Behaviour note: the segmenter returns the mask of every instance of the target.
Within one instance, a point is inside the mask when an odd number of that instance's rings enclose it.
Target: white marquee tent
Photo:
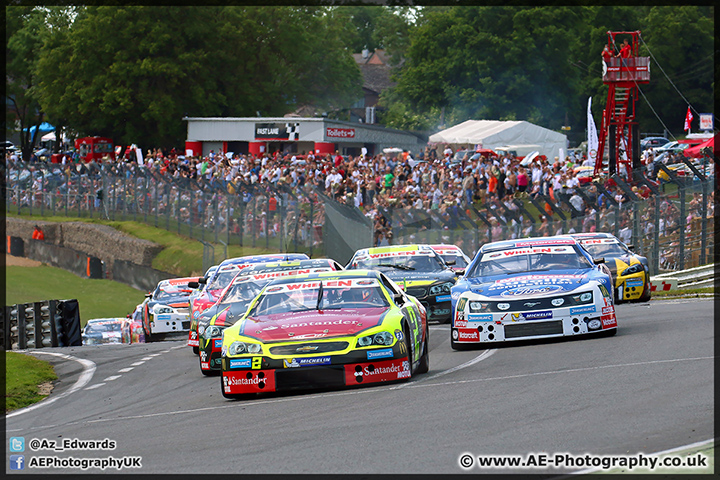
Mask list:
[[[493,150],[499,147],[509,147],[508,150],[515,150],[519,156],[524,156],[535,150],[551,159],[560,155],[560,150],[567,151],[567,139],[566,135],[523,121],[469,120],[429,136],[430,143],[445,143],[457,146],[461,145],[470,146],[480,145],[484,148]]]

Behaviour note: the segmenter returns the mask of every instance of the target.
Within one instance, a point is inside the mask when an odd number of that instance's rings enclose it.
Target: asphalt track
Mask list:
[[[142,469],[121,470],[125,473],[219,474],[224,473],[526,473],[560,475],[585,468],[463,469],[458,462],[461,455],[513,455],[569,453],[575,455],[620,455],[657,452],[714,438],[714,327],[712,300],[681,299],[617,306],[619,330],[615,337],[535,343],[484,350],[455,352],[450,348],[448,326],[431,324],[430,372],[403,383],[365,388],[264,396],[253,400],[231,401],[222,398],[219,379],[200,375],[197,357],[179,340],[140,345],[58,348],[51,351],[95,363],[91,378],[87,367],[72,359],[36,353],[38,357],[53,363],[60,379],[50,397],[31,410],[17,411],[6,418],[6,438],[24,436],[29,447],[31,439],[115,440],[117,447],[110,451],[32,452],[26,445],[25,462],[40,456],[87,458],[141,456]],[[24,469],[28,473],[74,473],[77,469]]]

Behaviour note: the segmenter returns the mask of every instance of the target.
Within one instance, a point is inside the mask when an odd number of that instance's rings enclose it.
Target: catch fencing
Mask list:
[[[579,201],[569,192],[516,193],[514,197],[469,205],[443,204],[435,211],[389,205],[377,209],[386,222],[381,230],[356,207],[337,202],[309,185],[295,187],[285,184],[254,184],[174,178],[140,167],[126,169],[121,165],[103,166],[84,173],[45,163],[7,165],[5,187],[6,211],[26,215],[42,215],[139,221],[196,239],[205,245],[204,268],[218,262],[216,246],[222,244],[225,257],[228,245],[260,247],[268,251],[303,252],[311,256],[327,256],[345,264],[356,249],[374,245],[414,243],[458,244],[470,255],[486,242],[576,232],[601,231],[613,233],[640,254],[648,257],[651,274],[690,268],[712,262],[714,255],[714,173],[685,161],[687,168],[675,169],[660,166],[668,181],[653,182],[638,171],[634,183],[647,186],[652,192],[647,199],[639,196],[622,177],[615,175],[609,183],[591,182],[574,189],[583,202],[579,211],[574,206]]]
[[[285,185],[236,183],[215,180],[209,181],[173,177],[140,167],[126,168],[122,165],[102,166],[81,173],[75,168],[64,168],[60,165],[41,163],[14,163],[5,169],[6,212],[28,215],[98,218],[114,221],[138,221],[193,238],[204,244],[208,253],[204,268],[220,261],[217,254],[223,252],[226,258],[228,245],[255,247],[269,251],[302,252],[312,256],[326,255],[323,226],[329,223],[325,219],[325,203],[332,200],[318,193],[309,184],[302,188]]]
[[[651,193],[645,199],[622,177],[615,174],[609,182],[589,182],[570,192],[538,193],[533,195],[518,193],[503,201],[488,199],[480,206],[477,202],[471,205],[443,204],[436,210],[419,209],[389,205],[378,209],[380,215],[384,217],[388,226],[375,232],[376,244],[403,244],[407,243],[456,244],[469,254],[474,254],[484,243],[510,239],[596,231],[612,233],[632,248],[634,252],[647,257],[651,275],[709,264],[714,258],[714,174],[703,173],[695,163],[685,169],[682,176],[664,166],[668,180],[652,181],[637,171],[635,184],[647,186]],[[581,209],[576,209],[573,203],[578,204],[578,198],[571,199],[576,191],[581,200]]]

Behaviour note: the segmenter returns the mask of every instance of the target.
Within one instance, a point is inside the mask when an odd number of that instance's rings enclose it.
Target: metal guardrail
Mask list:
[[[688,288],[698,288],[712,286],[715,282],[715,264],[707,265],[680,271],[662,274],[651,277],[651,287],[653,291],[670,290]]]

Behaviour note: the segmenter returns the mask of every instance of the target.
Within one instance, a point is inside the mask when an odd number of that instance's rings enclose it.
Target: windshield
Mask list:
[[[158,288],[155,292],[153,296],[153,300],[164,300],[172,298],[181,297],[187,297],[191,293],[191,289],[180,289],[175,286],[167,286],[163,288]]]
[[[613,257],[627,255],[629,252],[624,249],[619,243],[615,242],[616,243],[588,244],[583,244],[583,246],[594,258],[609,257]]]
[[[121,325],[118,323],[108,323],[106,324],[88,324],[85,329],[85,334],[94,333],[112,332],[113,331],[117,332],[121,331]]]
[[[207,285],[206,290],[220,290],[225,288],[235,277],[240,270],[236,268],[228,270],[224,270],[217,274],[213,280]]]
[[[352,262],[351,269],[384,269],[415,270],[425,272],[443,271],[445,267],[434,253],[417,253],[413,255],[401,255],[383,256],[383,254],[362,256],[357,258]]]
[[[443,254],[445,255],[441,255],[441,256],[446,263],[454,260],[455,264],[451,266],[456,267],[466,267],[468,264],[463,256],[459,255],[447,254]]]
[[[565,269],[580,269],[593,267],[589,261],[575,250],[573,246],[552,246],[550,247],[520,248],[513,248],[501,251],[493,251],[484,253],[468,275],[470,277],[478,277],[515,274],[519,273]]]
[[[267,315],[313,310],[342,309],[358,309],[384,307],[390,306],[376,279],[346,279],[344,280],[322,280],[322,291],[320,280],[315,280],[271,286],[267,288],[249,314],[252,318]]]
[[[253,299],[260,292],[267,282],[263,282],[260,284],[250,281],[246,281],[234,284],[233,286],[229,288],[219,304],[242,303],[246,303]]]

